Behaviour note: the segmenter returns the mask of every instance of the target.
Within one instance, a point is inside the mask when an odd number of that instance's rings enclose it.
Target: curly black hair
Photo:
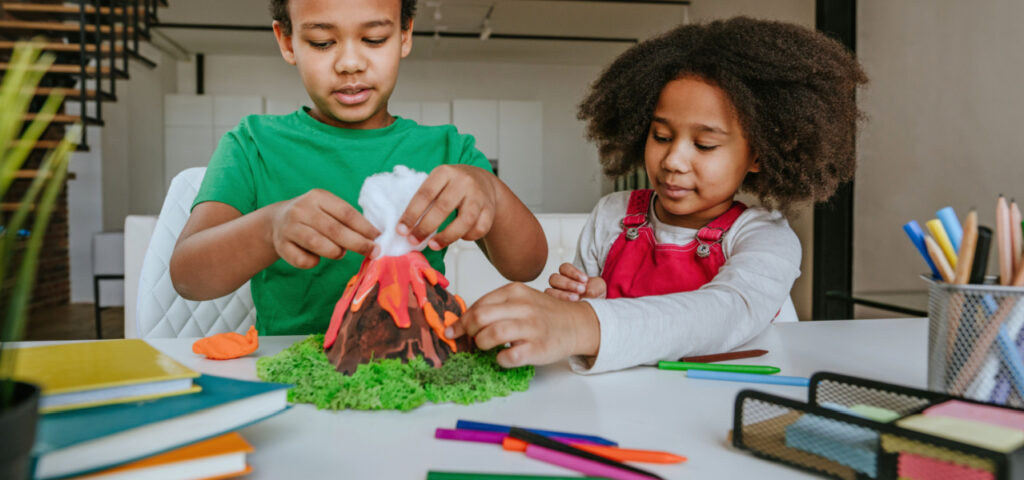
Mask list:
[[[289,0],[270,0],[269,9],[273,20],[280,22],[282,26],[282,30],[285,35],[291,35],[292,31],[292,26],[288,8]],[[408,30],[411,21],[415,15],[417,0],[401,0],[401,12],[400,21],[402,30]]]
[[[664,86],[674,79],[692,75],[721,89],[732,103],[752,152],[759,160],[761,172],[746,175],[741,189],[754,194],[767,207],[789,212],[793,203],[807,200],[826,201],[841,183],[852,178],[855,168],[855,134],[861,115],[855,98],[857,88],[868,79],[848,48],[821,33],[792,24],[739,17],[704,24],[685,25],[634,46],[622,54],[595,81],[579,107],[578,118],[587,122],[587,137],[597,143],[605,174],[616,178],[644,165],[645,145],[656,103]]]

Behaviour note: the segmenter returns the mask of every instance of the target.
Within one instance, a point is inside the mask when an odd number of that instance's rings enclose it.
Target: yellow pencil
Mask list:
[[[948,283],[952,282],[954,278],[954,273],[942,250],[933,238],[929,236],[925,236],[926,246],[930,257],[937,268],[938,269],[943,280]]]
[[[1010,231],[1010,215],[1008,206],[1005,197],[1000,194],[997,201],[996,214],[996,233],[999,257],[1000,281],[1000,285],[1006,286],[1011,284],[1011,279],[1013,275],[1012,235]]]
[[[947,234],[940,220],[933,219],[926,222],[926,227],[934,238],[948,262],[951,268],[955,269],[957,266],[957,255]]]
[[[962,240],[954,278],[954,283],[959,284],[968,284],[974,259],[978,236],[978,219],[976,210],[972,209],[967,216]]]

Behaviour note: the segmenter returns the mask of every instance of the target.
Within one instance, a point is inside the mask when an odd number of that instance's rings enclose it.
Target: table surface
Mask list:
[[[332,473],[339,478],[424,479],[428,470],[567,475],[573,472],[532,460],[519,453],[508,452],[495,445],[437,440],[432,436],[436,427],[454,428],[457,418],[594,434],[618,441],[622,447],[664,450],[690,457],[687,463],[675,465],[639,465],[667,478],[741,478],[756,472],[758,479],[815,478],[801,471],[757,458],[748,452],[735,449],[727,442],[736,395],[741,389],[753,388],[806,401],[807,388],[686,379],[683,373],[643,367],[591,376],[574,375],[565,362],[539,368],[528,391],[470,406],[426,404],[411,412],[321,411],[305,403],[240,432],[256,449],[249,459],[254,471],[248,479],[323,478]],[[809,376],[818,371],[829,371],[921,388],[926,387],[927,320],[922,318],[804,322],[774,325],[740,349],[761,348],[771,351],[766,356],[737,362],[779,366],[783,375]],[[255,358],[276,353],[303,337],[261,337],[259,351],[247,357],[228,361],[210,361],[191,353],[192,338],[147,339],[152,345],[201,373],[255,380]],[[21,346],[39,345],[45,342],[24,342]]]

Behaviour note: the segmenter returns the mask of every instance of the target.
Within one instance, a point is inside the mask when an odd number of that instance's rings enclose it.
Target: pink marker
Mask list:
[[[604,477],[617,480],[652,480],[652,477],[621,469],[575,456],[538,446],[530,443],[526,449],[525,453],[528,457],[582,473],[589,476]]]

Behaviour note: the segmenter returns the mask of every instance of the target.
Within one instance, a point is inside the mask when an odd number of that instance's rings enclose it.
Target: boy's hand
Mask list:
[[[339,259],[343,257],[346,251],[353,251],[372,258],[377,249],[373,241],[380,233],[368,220],[344,200],[325,190],[314,189],[296,198],[275,204],[271,222],[271,242],[278,255],[292,266],[305,269],[318,265],[320,257]]]
[[[582,298],[606,298],[607,286],[602,277],[589,277],[572,264],[564,262],[559,269],[559,273],[552,274],[548,281],[552,288],[545,289],[545,293],[564,300],[578,301]]]
[[[413,197],[398,223],[397,230],[400,235],[408,235],[411,243],[418,244],[432,234],[454,210],[458,209],[458,215],[454,221],[431,239],[427,246],[434,250],[439,250],[459,239],[474,241],[484,237],[491,229],[497,207],[497,194],[493,182],[494,176],[483,169],[467,165],[443,165],[434,169]]]
[[[571,355],[597,355],[600,343],[600,327],[595,313],[587,302],[568,302],[543,293],[519,283],[513,283],[489,293],[480,299],[445,333],[452,339],[467,333],[473,337],[477,346],[485,351],[508,343],[512,347],[502,350],[497,357],[498,363],[507,369],[528,364],[538,365],[557,362]]]

